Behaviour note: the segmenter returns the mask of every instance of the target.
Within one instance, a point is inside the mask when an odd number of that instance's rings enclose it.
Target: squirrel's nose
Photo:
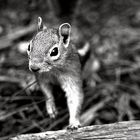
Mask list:
[[[37,72],[41,69],[39,67],[35,66],[31,66],[30,68],[32,72]]]

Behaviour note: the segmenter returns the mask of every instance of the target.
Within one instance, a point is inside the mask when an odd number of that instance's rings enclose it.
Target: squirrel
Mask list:
[[[52,92],[53,84],[58,84],[66,94],[69,113],[69,124],[67,128],[70,129],[76,129],[81,126],[79,118],[81,108],[83,101],[83,91],[82,87],[81,68],[80,60],[78,54],[77,50],[75,46],[70,39],[71,35],[71,25],[68,23],[64,23],[60,25],[58,29],[54,28],[49,28],[45,25],[44,24],[41,17],[38,17],[38,30],[36,34],[30,42],[28,46],[27,51],[29,62],[29,70],[33,72],[42,91],[45,95],[47,100],[46,101],[46,108],[48,113],[51,118],[53,118],[57,115],[57,111],[55,106],[54,99]]]

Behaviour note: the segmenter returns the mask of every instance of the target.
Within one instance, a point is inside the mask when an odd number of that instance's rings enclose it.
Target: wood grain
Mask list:
[[[11,140],[139,140],[140,138],[140,121],[129,121],[125,122],[122,122],[110,124],[100,125],[96,125],[83,127],[78,129],[79,130],[70,131],[66,130],[50,131],[39,133],[34,134],[30,134],[20,135],[10,139]]]

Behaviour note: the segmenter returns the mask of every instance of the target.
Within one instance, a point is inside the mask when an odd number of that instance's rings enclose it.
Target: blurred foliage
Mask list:
[[[101,0],[79,0],[72,2],[75,6],[70,6],[68,10],[69,14],[64,13],[66,9],[61,0],[28,0],[24,1],[10,0],[1,0],[0,9],[0,14],[1,18],[0,23],[0,42],[10,34],[14,34],[17,29],[25,28],[31,25],[35,25],[37,21],[36,20],[38,16],[42,16],[48,25],[55,25],[57,26],[64,21],[69,21],[72,25],[72,39],[77,45],[77,49],[81,48],[87,44],[89,45],[89,51],[81,58],[83,75],[83,85],[85,97],[82,113],[86,115],[86,119],[88,120],[87,110],[94,109],[94,116],[90,122],[84,124],[89,124],[87,125],[110,123],[119,121],[134,120],[139,120],[140,116],[140,34],[140,2],[137,0],[107,0],[109,1]],[[14,40],[12,44],[5,48],[0,48],[0,126],[1,124],[0,133],[0,139],[3,140],[14,135],[25,133],[33,133],[48,130],[55,130],[64,128],[68,123],[68,113],[63,92],[57,87],[54,88],[55,99],[59,113],[58,117],[54,120],[51,120],[48,116],[45,109],[45,99],[39,88],[35,84],[28,88],[28,85],[35,80],[33,75],[28,71],[28,61],[26,53],[26,49],[28,42],[36,31],[27,33],[21,37]],[[67,14],[69,17],[65,18]]]

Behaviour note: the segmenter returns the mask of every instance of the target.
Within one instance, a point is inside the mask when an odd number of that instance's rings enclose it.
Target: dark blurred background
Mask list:
[[[81,115],[81,121],[83,125],[90,125],[111,123],[121,121],[140,120],[140,0],[73,0],[69,1],[63,0],[28,0],[24,1],[14,0],[0,0],[0,127],[0,140],[5,140],[11,137],[19,134],[43,132],[42,131],[63,129],[68,123],[69,116],[66,104],[66,100],[63,92],[56,86],[54,90],[56,104],[59,114],[56,119],[50,119],[45,109],[45,98],[41,91],[35,83],[34,85],[34,76],[28,69],[28,60],[26,52],[29,41],[37,31],[37,17],[41,16],[47,26],[52,26],[58,28],[61,23],[68,22],[72,25],[72,41],[76,44],[78,51],[82,54],[81,58],[82,68],[83,86],[85,98]],[[89,48],[83,52],[83,48]]]

